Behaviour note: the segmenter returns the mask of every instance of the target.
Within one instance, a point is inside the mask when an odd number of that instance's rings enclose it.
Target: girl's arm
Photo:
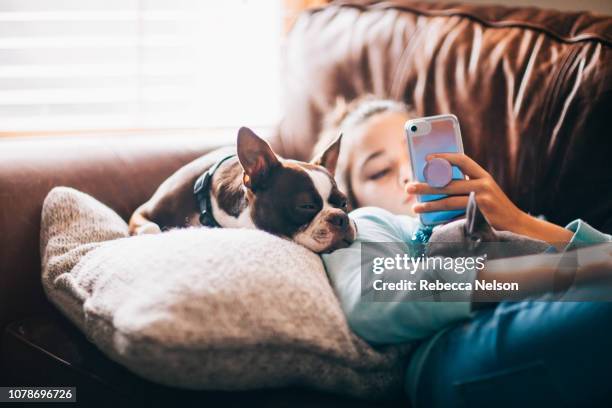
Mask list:
[[[539,219],[519,210],[518,218],[514,228],[513,227],[512,232],[547,242],[556,247],[557,250],[563,250],[570,241],[574,234],[567,229],[547,221]]]
[[[500,259],[488,261],[483,269],[478,272],[477,279],[483,280],[487,282],[510,283],[518,283],[520,291],[516,292],[492,291],[481,291],[472,293],[472,301],[487,301],[516,300],[534,295],[553,292],[555,288],[562,290],[568,289],[570,285],[578,286],[589,283],[607,281],[608,286],[612,280],[612,243],[603,243],[567,253],[533,255],[521,257]]]
[[[561,250],[563,250],[574,234],[564,228],[546,221],[541,220],[529,215],[515,206],[501,189],[489,173],[465,154],[457,153],[440,153],[430,155],[427,159],[438,158],[443,158],[460,168],[469,178],[468,180],[455,180],[442,188],[434,188],[425,183],[412,182],[408,184],[406,188],[409,193],[418,194],[446,194],[450,196],[440,200],[415,204],[413,208],[415,213],[460,209],[466,208],[469,192],[474,191],[478,206],[488,221],[495,229],[509,231],[545,241]]]

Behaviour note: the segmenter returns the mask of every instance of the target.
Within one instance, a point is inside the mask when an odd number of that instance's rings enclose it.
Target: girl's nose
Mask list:
[[[401,187],[406,186],[404,185],[411,181],[411,172],[410,167],[406,164],[401,166],[400,167],[399,176],[399,180],[398,180]]]

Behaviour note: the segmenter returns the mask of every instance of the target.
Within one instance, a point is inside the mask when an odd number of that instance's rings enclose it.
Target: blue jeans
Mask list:
[[[494,308],[477,312],[474,318],[449,329],[438,338],[427,355],[417,383],[416,392],[412,397],[416,407],[526,407],[601,406],[612,407],[612,302],[558,302],[525,301],[501,303]]]

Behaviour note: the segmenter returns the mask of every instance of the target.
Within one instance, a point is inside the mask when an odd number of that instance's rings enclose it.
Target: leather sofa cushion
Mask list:
[[[405,0],[375,1],[340,1],[303,13],[294,26],[285,45],[284,74],[285,114],[274,141],[276,148],[285,155],[303,159],[310,156],[320,128],[323,114],[331,110],[338,95],[349,99],[365,93],[405,101],[421,116],[453,112],[460,120],[466,153],[488,170],[512,200],[522,209],[536,215],[542,214],[561,226],[579,217],[607,233],[612,231],[612,125],[609,117],[612,106],[612,18],[583,12],[568,13],[530,8],[414,2]]]
[[[78,135],[63,137],[40,137],[5,139],[0,140],[0,300],[0,331],[7,323],[40,313],[48,308],[40,283],[39,237],[42,202],[52,188],[59,185],[71,186],[94,195],[105,202],[123,218],[128,219],[133,211],[150,197],[162,181],[186,163],[224,144],[234,138],[233,134],[221,137],[204,133],[192,134],[173,132],[161,135],[142,134],[96,135]]]

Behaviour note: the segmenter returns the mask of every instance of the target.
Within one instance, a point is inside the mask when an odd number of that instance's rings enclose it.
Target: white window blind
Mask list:
[[[278,119],[280,107],[279,61],[282,17],[280,0],[226,0],[220,1],[170,0],[0,0],[0,131],[32,131],[98,129],[221,127],[241,125],[268,126]]]

